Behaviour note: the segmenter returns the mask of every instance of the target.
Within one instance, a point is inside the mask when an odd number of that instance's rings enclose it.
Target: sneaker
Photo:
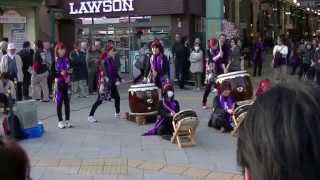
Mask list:
[[[60,129],[64,129],[65,128],[65,124],[63,122],[59,122],[58,125],[59,130]]]
[[[65,125],[67,129],[68,128],[72,128],[72,123],[71,125],[70,121],[66,121]]]
[[[89,116],[88,118],[88,122],[92,123],[96,123],[97,121],[93,116]]]
[[[120,118],[120,113],[115,113],[115,118]]]

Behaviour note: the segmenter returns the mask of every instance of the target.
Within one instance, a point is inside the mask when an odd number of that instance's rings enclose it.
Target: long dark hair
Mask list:
[[[30,165],[28,157],[26,153],[19,144],[11,140],[5,139],[0,139],[0,174],[1,180],[27,180],[30,174]]]
[[[314,87],[296,82],[289,84],[279,85],[271,89],[259,97],[250,109],[239,131],[238,148],[238,162],[240,166],[247,169],[253,180],[313,180],[320,179],[320,173],[319,169],[320,165],[320,110],[320,91]]]

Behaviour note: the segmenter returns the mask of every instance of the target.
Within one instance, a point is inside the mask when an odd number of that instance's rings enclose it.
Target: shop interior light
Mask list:
[[[288,15],[291,15],[291,12],[287,12],[284,14]]]
[[[310,11],[310,8],[308,8],[305,10]]]

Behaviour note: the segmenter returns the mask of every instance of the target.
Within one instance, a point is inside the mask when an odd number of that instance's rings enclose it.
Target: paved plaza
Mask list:
[[[123,119],[114,119],[114,111],[113,102],[107,102],[99,107],[95,116],[99,123],[91,124],[87,122],[88,113],[92,104],[95,100],[95,95],[85,99],[73,98],[71,103],[72,111],[71,115],[74,128],[61,130],[56,127],[57,121],[55,106],[53,103],[39,103],[38,108],[39,117],[44,123],[46,131],[43,137],[38,139],[26,140],[20,143],[26,150],[32,161],[32,178],[35,180],[62,180],[66,179],[71,180],[75,179],[79,180],[136,179],[143,179],[147,180],[162,179],[194,179],[233,180],[241,179],[241,169],[237,166],[236,157],[236,147],[237,139],[229,134],[224,134],[206,126],[210,115],[210,110],[203,110],[201,104],[202,92],[198,92],[190,90],[178,90],[176,87],[176,97],[180,102],[182,109],[192,109],[196,111],[199,117],[200,125],[197,130],[197,145],[190,148],[181,149],[176,145],[164,140],[157,136],[146,137],[140,136],[154,125],[139,126],[136,124]],[[121,102],[121,112],[128,112],[128,84],[124,84],[120,86]],[[255,86],[260,79],[252,79]],[[212,94],[209,98],[211,104]]]

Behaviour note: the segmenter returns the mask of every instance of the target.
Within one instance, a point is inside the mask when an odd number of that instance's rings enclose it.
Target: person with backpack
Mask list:
[[[41,93],[43,97],[41,102],[49,102],[49,91],[48,87],[47,80],[49,73],[47,65],[45,61],[45,54],[43,50],[43,42],[41,41],[37,41],[36,44],[36,50],[33,62],[32,69],[33,69],[31,78],[32,98],[36,100],[41,100]]]
[[[282,37],[278,37],[277,44],[274,48],[273,51],[273,56],[272,65],[274,69],[275,73],[275,80],[279,82],[284,82],[286,81],[287,67],[287,60],[288,50],[288,46],[285,45],[284,40]]]

